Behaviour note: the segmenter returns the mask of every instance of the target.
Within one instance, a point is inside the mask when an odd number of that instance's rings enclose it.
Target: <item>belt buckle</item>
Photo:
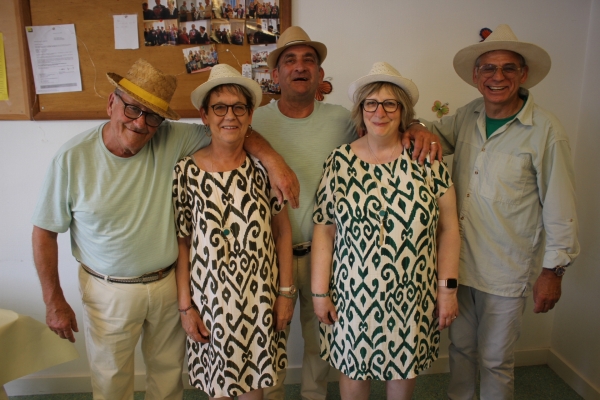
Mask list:
[[[311,242],[303,242],[293,246],[293,255],[298,257],[307,255],[311,250]]]

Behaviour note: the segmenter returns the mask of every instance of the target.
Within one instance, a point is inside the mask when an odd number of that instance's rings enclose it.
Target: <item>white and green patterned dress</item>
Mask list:
[[[452,185],[446,165],[436,162],[422,166],[411,160],[411,151],[406,149],[399,158],[387,164],[369,164],[359,159],[348,144],[336,149],[326,160],[322,179],[317,192],[313,219],[316,224],[336,224],[336,230],[330,291],[339,319],[334,325],[320,324],[321,357],[350,378],[357,380],[375,379],[380,380],[411,379],[437,359],[440,337],[435,316],[437,284],[436,261],[436,231],[439,214],[437,199]]]
[[[190,264],[192,300],[211,336],[208,343],[195,342],[188,337],[187,342],[189,376],[191,385],[204,391],[211,397],[238,396],[251,390],[273,386],[277,381],[277,371],[287,367],[285,331],[275,332],[273,309],[277,297],[278,271],[274,240],[271,229],[271,217],[282,210],[270,186],[266,170],[256,158],[248,156],[240,167],[232,171],[209,173],[198,168],[191,157],[186,157],[177,163],[174,170],[173,194],[176,228],[179,237],[191,236]]]

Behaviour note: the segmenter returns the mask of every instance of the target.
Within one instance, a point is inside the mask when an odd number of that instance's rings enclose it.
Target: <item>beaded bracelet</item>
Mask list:
[[[177,310],[181,313],[183,313],[183,315],[187,315],[187,311],[193,308],[193,305],[191,305],[187,308],[183,309],[179,309]]]

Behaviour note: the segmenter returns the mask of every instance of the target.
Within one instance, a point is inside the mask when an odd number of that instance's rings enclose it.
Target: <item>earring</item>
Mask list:
[[[252,127],[250,124],[247,131],[247,134],[244,136],[247,138],[252,134],[253,130],[252,131]]]
[[[212,132],[211,132],[209,127],[207,125],[203,125],[203,132],[207,137],[211,137],[212,136]]]

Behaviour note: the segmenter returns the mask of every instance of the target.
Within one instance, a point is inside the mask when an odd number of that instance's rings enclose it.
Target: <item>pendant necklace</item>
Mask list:
[[[380,247],[384,245],[385,222],[387,215],[387,210],[384,210],[384,203],[380,192],[380,188],[378,186],[377,191],[377,195],[380,201],[381,207],[378,213],[380,221],[380,236],[379,243]],[[366,139],[369,151],[373,158],[376,160],[379,165],[383,164],[377,157],[373,151],[370,145],[368,134]],[[381,185],[382,189],[384,187],[383,183],[378,179],[375,173],[375,166],[373,166],[373,176],[377,182]],[[396,141],[396,143],[388,157],[388,159],[392,157],[395,152],[398,145],[399,141]]]
[[[221,196],[217,193],[217,187],[216,180],[213,176],[214,191],[219,201],[220,207],[219,211],[221,212],[221,219],[220,223],[221,227],[221,235],[230,242],[233,238],[232,228],[227,225],[228,218],[225,218],[225,214],[227,207],[223,202]],[[235,200],[235,194],[237,189],[237,185],[232,181],[234,188],[233,192],[231,195],[231,199],[229,203],[230,207],[232,207]],[[212,151],[211,153],[211,170],[213,174],[218,173],[214,171],[213,164],[214,161]],[[226,195],[229,199],[229,194],[224,192],[223,191],[223,195]],[[245,156],[244,152],[241,153],[242,157]],[[233,175],[235,169],[231,171]]]

